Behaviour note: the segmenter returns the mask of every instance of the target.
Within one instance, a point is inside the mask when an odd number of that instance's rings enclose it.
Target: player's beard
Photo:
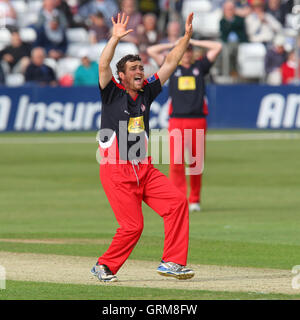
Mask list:
[[[133,78],[132,78],[128,84],[129,89],[136,91],[137,91],[141,90],[143,86],[144,79],[143,77],[139,80],[138,81]]]

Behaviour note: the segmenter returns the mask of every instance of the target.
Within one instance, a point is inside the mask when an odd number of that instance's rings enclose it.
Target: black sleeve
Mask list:
[[[31,63],[27,68],[25,72],[25,80],[26,82],[31,81],[33,81],[33,69]]]
[[[211,68],[213,64],[212,62],[208,60],[207,56],[204,56],[204,57],[196,62],[196,63],[198,66],[202,71],[204,75],[207,75],[209,73],[210,69]]]
[[[162,90],[162,88],[160,80],[156,73],[154,75],[145,80],[145,83],[144,90],[149,98],[149,102],[152,103]]]
[[[106,104],[108,104],[112,102],[112,101],[121,93],[119,92],[123,90],[117,86],[119,85],[120,86],[113,77],[111,80],[104,89],[101,88],[99,83],[99,88],[102,101],[103,102]]]

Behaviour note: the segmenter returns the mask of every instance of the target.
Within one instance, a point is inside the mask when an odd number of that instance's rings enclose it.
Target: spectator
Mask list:
[[[270,14],[265,12],[264,5],[264,0],[251,0],[251,13],[245,18],[247,32],[250,42],[260,42],[266,44],[271,43],[277,33],[281,33],[282,29],[281,24]]]
[[[61,58],[65,55],[67,48],[67,41],[66,32],[62,25],[61,26],[58,17],[53,16],[51,19],[46,21],[43,27],[38,30],[37,34],[37,38],[34,46],[43,47],[46,51],[48,57],[57,60]]]
[[[11,32],[11,44],[4,48],[0,53],[0,58],[7,65],[10,72],[14,72],[18,73],[19,72],[24,73],[24,72],[30,61],[30,57],[31,47],[30,45],[23,42],[22,41],[18,31],[15,30]]]
[[[17,22],[17,16],[16,12],[11,3],[10,0],[0,0],[0,27],[5,27],[9,29],[12,27],[16,26]]]
[[[284,50],[285,38],[281,35],[277,35],[274,40],[273,42],[273,46],[269,47],[267,51],[265,58],[265,66],[266,80],[267,84],[272,85],[280,85],[281,81],[281,73],[280,69],[282,64],[286,61],[287,57],[285,49]]]
[[[161,37],[157,30],[157,17],[152,13],[148,13],[143,16],[143,23],[140,27],[138,31],[139,35],[138,36],[138,41],[139,45],[151,46],[152,45],[158,43]]]
[[[158,24],[158,29],[160,32],[164,32],[166,28],[165,28],[168,22],[173,21],[178,21],[181,25],[182,23],[182,11],[183,1],[185,0],[177,0],[173,1],[167,0],[159,0],[159,10],[160,12]]]
[[[241,17],[245,17],[244,18],[250,14],[251,13],[251,9],[247,0],[234,0],[235,4],[235,14]]]
[[[92,24],[89,28],[89,38],[91,43],[94,44],[104,40],[108,40],[109,34],[109,29],[106,24],[104,16],[101,12],[98,12],[98,13],[91,15],[91,20]]]
[[[246,17],[250,12],[251,10],[249,5],[248,0],[231,0],[234,2],[235,6],[235,14],[242,17]],[[211,0],[212,8],[212,10],[214,10],[223,8],[224,4],[227,1],[225,0]]]
[[[144,15],[148,13],[154,13],[157,17],[159,13],[159,0],[139,0],[138,2],[138,6],[139,12],[140,12]]]
[[[54,70],[48,66],[44,64],[45,56],[45,51],[42,47],[37,47],[32,50],[31,55],[31,62],[27,68],[25,72],[25,81],[28,85],[29,84],[50,85],[53,86],[57,85],[56,76]]]
[[[166,37],[161,40],[160,43],[175,43],[178,39],[180,36],[181,30],[181,26],[179,22],[177,21],[172,21],[168,23],[167,28],[167,33]]]
[[[270,13],[270,14],[280,22],[283,27],[286,25],[286,16],[290,11],[291,13],[291,2],[293,1],[288,1],[284,2],[280,0],[268,0],[266,8],[266,12]]]
[[[133,31],[122,39],[122,41],[133,42],[131,43],[138,44],[138,30],[139,26],[143,23],[142,19],[142,15],[138,10],[137,12],[136,4],[135,0],[121,0],[120,7],[121,12],[126,14],[126,15],[130,17],[127,27],[129,29],[133,29]]]
[[[116,15],[118,11],[118,7],[116,4],[115,0],[91,0],[79,7],[77,16],[80,20],[84,22],[85,21],[92,15],[97,13],[98,11],[102,12],[105,18],[106,25],[110,28],[112,25],[111,17]]]
[[[97,86],[99,81],[98,76],[98,64],[95,62],[90,60],[87,50],[83,49],[80,53],[81,58],[81,62],[82,64],[76,69],[74,77],[74,86]]]
[[[233,0],[229,0],[224,3],[223,8],[223,16],[220,22],[220,27],[221,39],[224,43],[241,42],[248,42],[248,39],[246,31],[244,18],[241,17],[235,14],[235,4]]]
[[[78,27],[80,26],[74,20],[73,14],[67,0],[55,0],[55,8],[64,14],[65,17],[67,22],[67,26],[71,28]]]
[[[63,12],[57,9],[56,6],[57,5],[56,0],[44,0],[43,2],[43,6],[39,14],[37,23],[35,26],[37,30],[41,28],[45,25],[46,22],[48,22],[54,18],[57,18],[59,21],[59,23],[64,29],[68,27],[68,22]]]
[[[231,0],[226,0],[223,6],[223,16],[220,22],[220,29],[221,39],[223,43],[223,49],[221,57],[222,61],[222,74],[226,76],[230,74],[235,76],[237,73],[237,57],[238,47],[239,43],[247,42],[248,40],[246,31],[244,18],[235,14],[235,2]]]
[[[288,58],[286,62],[282,64],[281,70],[282,84],[286,85],[287,84],[291,84],[295,82],[296,82],[297,79],[295,79],[296,61],[295,51],[293,50],[288,54]],[[300,74],[300,70],[299,69],[298,74]]]

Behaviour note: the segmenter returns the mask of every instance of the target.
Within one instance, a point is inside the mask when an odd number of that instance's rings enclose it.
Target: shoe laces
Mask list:
[[[112,271],[105,265],[102,265],[96,264],[97,269],[99,270],[100,274],[107,275],[113,275]]]
[[[169,269],[173,270],[171,271],[179,272],[183,270],[184,266],[182,266],[182,265],[171,262],[161,262],[167,265]]]

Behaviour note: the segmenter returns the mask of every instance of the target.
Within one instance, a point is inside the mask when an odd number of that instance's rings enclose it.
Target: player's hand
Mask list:
[[[118,13],[117,17],[117,21],[115,21],[113,17],[111,18],[113,25],[112,36],[116,37],[119,39],[123,38],[125,36],[129,33],[133,31],[133,29],[126,30],[129,19],[129,16],[126,16],[124,12],[122,15],[119,13]]]
[[[193,13],[190,13],[187,18],[186,20],[185,27],[185,34],[189,36],[191,38],[193,31],[192,25],[193,17]]]

